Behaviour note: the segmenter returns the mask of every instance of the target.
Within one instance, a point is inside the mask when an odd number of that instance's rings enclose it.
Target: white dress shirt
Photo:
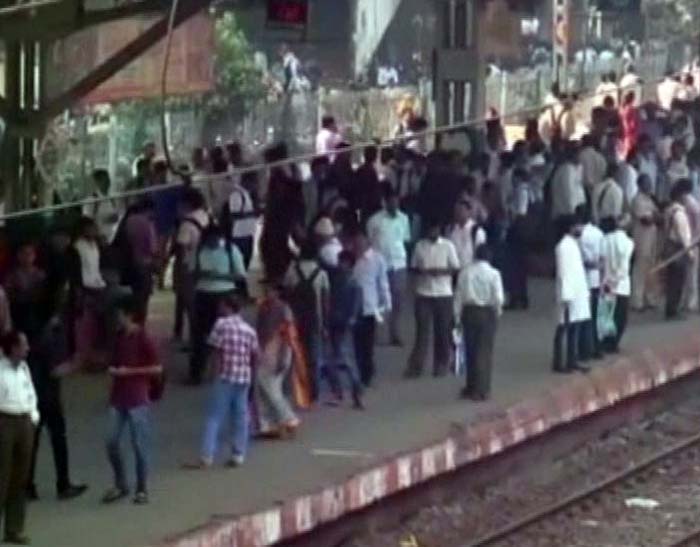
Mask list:
[[[671,160],[668,165],[666,173],[667,175],[667,181],[670,188],[679,180],[684,178],[688,178],[690,174],[687,164],[684,160],[677,161],[675,160]]]
[[[5,357],[0,357],[0,413],[15,415],[21,415],[28,414],[34,424],[38,424],[40,416],[38,411],[37,398],[28,365],[23,361],[16,367]]]
[[[246,238],[253,237],[256,231],[257,225],[257,218],[255,214],[253,201],[248,191],[239,184],[237,182],[232,189],[228,199],[229,213],[231,215],[232,229],[231,238]]]
[[[399,210],[393,216],[387,211],[379,211],[368,220],[367,232],[372,245],[383,257],[390,271],[404,270],[407,266],[407,259],[406,244],[411,240],[410,226],[408,216]]]
[[[443,275],[421,274],[421,270],[439,269],[456,271],[460,269],[460,263],[456,248],[452,242],[440,236],[435,242],[428,239],[422,239],[417,243],[411,262],[412,268],[418,270],[418,274],[415,288],[417,296],[428,297],[449,297],[453,295],[452,282],[452,274]]]
[[[588,285],[590,289],[596,289],[600,287],[600,271],[602,263],[603,244],[604,234],[596,225],[589,223],[584,226],[580,239],[579,237],[579,244],[584,263]]]
[[[500,272],[491,266],[488,262],[480,260],[469,265],[460,273],[455,294],[454,306],[455,316],[458,321],[465,305],[494,308],[497,315],[501,315],[503,306],[505,301],[503,284]]]
[[[74,243],[74,247],[77,252],[80,262],[82,283],[85,288],[98,290],[106,288],[106,283],[102,276],[100,268],[100,252],[98,243],[81,238]]]
[[[581,166],[570,163],[566,163],[558,167],[553,177],[551,185],[552,205],[552,212],[553,218],[563,215],[568,215],[573,214],[578,206],[586,203],[585,192],[583,186],[583,179]]]
[[[659,105],[666,110],[670,110],[673,102],[679,96],[682,86],[680,83],[673,79],[666,77],[658,86],[657,90]]]
[[[477,224],[473,219],[469,219],[464,225],[454,224],[450,230],[448,235],[449,239],[455,246],[459,260],[461,269],[472,263],[475,249],[480,245],[486,243],[486,235],[484,230],[480,226],[474,234],[474,229]]]
[[[319,155],[324,155],[336,151],[336,146],[343,141],[338,133],[325,128],[322,128],[318,133],[316,139],[316,153]]]
[[[674,202],[667,210],[665,214],[666,222],[668,229],[668,239],[673,242],[688,248],[692,242],[692,232],[689,218],[686,210],[684,206]]]
[[[334,268],[338,267],[340,254],[343,250],[343,246],[336,236],[334,237],[322,245],[319,251],[319,260],[324,267],[330,268]]]
[[[112,242],[116,233],[120,215],[118,205],[116,201],[112,199],[107,199],[96,203],[85,204],[83,207],[83,215],[93,219],[97,225],[100,236],[108,243]],[[106,195],[96,190],[92,198],[106,198]]]
[[[603,284],[611,290],[613,294],[620,296],[630,296],[631,292],[631,279],[630,274],[631,262],[634,249],[634,243],[623,230],[618,230],[605,235],[603,246]]]
[[[392,304],[391,296],[386,264],[382,256],[375,249],[370,248],[361,256],[357,259],[354,269],[354,276],[362,292],[362,315],[366,317],[380,315],[384,312],[391,310]]]
[[[618,171],[617,181],[623,192],[624,202],[627,207],[631,207],[631,204],[638,192],[638,184],[639,174],[636,168],[627,162],[621,162]]]
[[[558,306],[560,324],[565,324],[568,311],[568,320],[572,323],[586,321],[591,318],[590,305],[590,292],[580,248],[575,238],[567,233],[558,244],[555,249],[556,267],[556,299]]]
[[[189,271],[194,271],[196,266],[196,255],[201,239],[203,231],[208,227],[210,219],[209,215],[204,209],[198,209],[186,215],[179,226],[176,237],[176,243],[181,246],[183,253],[183,263],[188,267]]]

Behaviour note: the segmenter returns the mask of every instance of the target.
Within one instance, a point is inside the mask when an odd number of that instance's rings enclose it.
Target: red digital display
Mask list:
[[[308,21],[308,15],[309,11],[308,0],[267,0],[267,14],[268,22],[276,25],[291,26],[305,26]]]

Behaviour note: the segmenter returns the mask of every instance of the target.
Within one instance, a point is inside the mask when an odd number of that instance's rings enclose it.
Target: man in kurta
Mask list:
[[[582,254],[578,242],[583,227],[582,222],[579,218],[573,215],[566,215],[559,220],[559,226],[562,236],[555,249],[556,267],[556,297],[558,316],[558,324],[555,335],[554,344],[553,367],[554,372],[563,373],[570,373],[574,371],[588,371],[585,367],[580,366],[578,362],[578,333],[582,324],[591,318],[589,301],[590,295]],[[563,360],[563,348],[566,342],[566,356]]]
[[[650,273],[656,262],[658,253],[658,225],[657,221],[660,217],[659,207],[653,197],[653,187],[651,179],[647,174],[642,174],[638,180],[639,191],[632,202],[631,208],[632,222],[632,234],[636,253],[632,273],[632,309],[636,311],[642,311],[656,307],[658,302],[657,298],[656,283]]]

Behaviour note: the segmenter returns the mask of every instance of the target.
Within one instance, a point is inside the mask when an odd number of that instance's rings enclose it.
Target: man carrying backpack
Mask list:
[[[203,231],[210,223],[209,215],[205,209],[205,198],[199,189],[189,188],[185,192],[183,198],[183,215],[176,234],[174,287],[176,296],[175,311],[174,337],[178,340],[182,340],[184,320],[186,316],[190,332],[190,343],[192,338],[194,295],[196,257]]]
[[[319,398],[323,373],[323,343],[327,332],[330,286],[329,278],[317,258],[317,251],[313,242],[307,241],[302,245],[299,259],[292,262],[285,276],[284,285],[287,289],[288,299],[306,352],[310,370],[313,379],[312,394],[315,401]]]
[[[205,370],[208,355],[207,338],[217,318],[219,303],[223,297],[232,295],[236,290],[236,282],[245,277],[245,268],[240,251],[228,239],[217,225],[211,224],[203,231],[200,247],[196,254],[194,274],[195,286],[194,309],[192,335],[192,351],[190,361],[190,383],[194,385],[201,384]]]

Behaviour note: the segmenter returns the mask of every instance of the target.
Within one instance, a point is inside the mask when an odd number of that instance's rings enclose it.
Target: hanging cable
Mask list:
[[[160,97],[161,109],[160,116],[161,136],[161,140],[166,162],[170,171],[175,174],[181,176],[185,175],[173,165],[169,147],[166,117],[167,82],[172,46],[173,37],[178,10],[179,0],[173,0],[169,16],[161,79],[161,93]]]

